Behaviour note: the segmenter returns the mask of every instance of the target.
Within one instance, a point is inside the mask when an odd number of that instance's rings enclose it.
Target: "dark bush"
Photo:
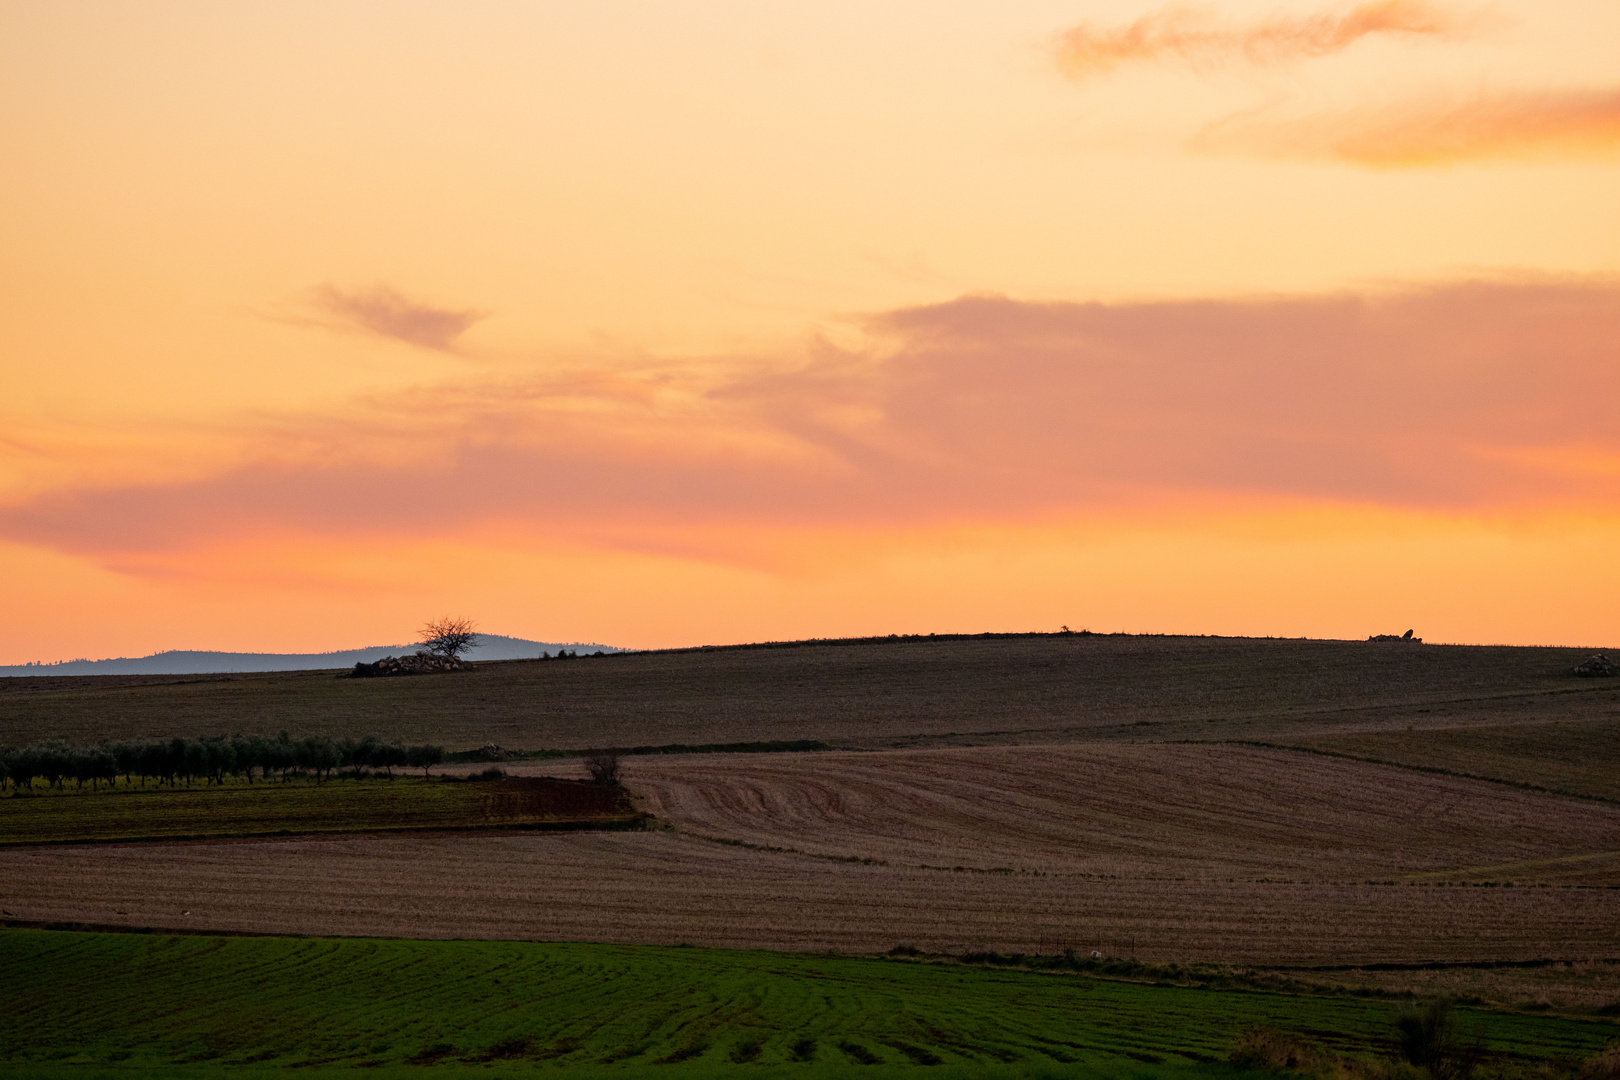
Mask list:
[[[1479,1048],[1463,1045],[1453,1004],[1449,999],[1437,998],[1423,1005],[1414,1003],[1402,1009],[1396,1018],[1399,1045],[1403,1058],[1412,1065],[1427,1069],[1436,1080],[1464,1080],[1473,1072],[1480,1055]]]
[[[734,1063],[743,1064],[751,1062],[757,1059],[762,1049],[763,1041],[760,1037],[754,1036],[735,1045],[729,1055],[729,1060]]]
[[[608,750],[590,752],[584,759],[584,763],[593,783],[604,785],[618,785],[620,778],[620,754],[616,751]]]

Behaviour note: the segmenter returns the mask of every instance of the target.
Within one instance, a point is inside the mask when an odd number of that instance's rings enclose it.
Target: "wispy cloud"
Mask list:
[[[1602,158],[1620,153],[1620,89],[1483,94],[1464,100],[1438,99],[1274,122],[1251,115],[1235,117],[1207,129],[1194,139],[1193,148],[1206,152],[1342,162],[1378,168],[1413,168],[1491,159]]]
[[[1060,67],[1069,77],[1079,80],[1106,73],[1122,65],[1174,59],[1200,66],[1217,66],[1236,62],[1265,65],[1331,55],[1367,37],[1380,35],[1416,38],[1446,38],[1464,36],[1478,20],[1420,0],[1375,0],[1340,12],[1301,16],[1279,16],[1235,26],[1223,24],[1207,11],[1173,6],[1119,27],[1074,26],[1060,35],[1055,51]]]
[[[345,291],[326,284],[310,291],[310,302],[321,314],[342,324],[419,347],[447,352],[456,352],[456,341],[475,323],[486,317],[486,312],[440,308],[407,298],[389,286],[379,285],[365,290]]]
[[[344,413],[286,420],[305,450],[253,459],[205,478],[52,490],[0,509],[0,536],[91,555],[176,551],[262,535],[424,538],[505,527],[609,546],[680,535],[698,552],[732,529],[921,528],[956,522],[1015,523],[1055,514],[1109,513],[1132,507],[1267,500],[1450,513],[1514,513],[1516,508],[1613,508],[1620,499],[1620,438],[1607,397],[1588,390],[1611,379],[1620,332],[1620,286],[1608,284],[1467,284],[1399,295],[1107,305],[1029,303],[981,296],[874,316],[871,349],[760,357],[723,366],[707,361],[426,389],[353,405]]]

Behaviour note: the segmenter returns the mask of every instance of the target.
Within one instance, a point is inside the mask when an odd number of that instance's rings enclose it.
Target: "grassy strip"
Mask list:
[[[622,824],[637,818],[623,790],[548,778],[513,778],[475,783],[400,777],[382,780],[241,784],[158,790],[119,789],[94,795],[15,796],[0,800],[0,845],[62,843],[372,831],[580,826]]]
[[[0,1070],[13,1077],[280,1075],[298,1066],[318,1075],[412,1075],[431,1065],[434,1077],[560,1070],[568,1075],[713,1074],[741,1070],[746,1076],[884,1076],[935,1067],[934,1076],[1221,1076],[1235,1071],[1222,1064],[1238,1032],[1257,1025],[1277,1028],[1333,1054],[1376,1056],[1389,1052],[1394,1008],[1388,1003],[1105,981],[1089,977],[922,962],[702,949],[507,942],[191,937],[0,930],[0,1015],[6,1018]],[[1462,1022],[1499,1069],[1517,1070],[1542,1061],[1572,1061],[1595,1053],[1620,1027],[1602,1022],[1466,1010]]]

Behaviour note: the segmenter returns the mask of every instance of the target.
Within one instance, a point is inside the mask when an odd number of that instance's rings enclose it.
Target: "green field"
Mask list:
[[[244,783],[236,780],[217,786],[110,790],[11,795],[0,799],[0,845],[190,837],[251,836],[360,831],[627,825],[637,819],[623,790],[564,780],[516,778],[475,782],[401,777],[384,779]]]
[[[308,1075],[494,1076],[538,1071],[576,1075],[881,1075],[1218,1076],[1234,1072],[1223,1062],[1236,1032],[1257,1023],[1291,1031],[1337,1054],[1387,1055],[1395,1006],[1391,1003],[1138,984],[1089,977],[885,959],[606,945],[352,939],[229,938],[0,930],[0,1070],[13,1077],[201,1077],[221,1074]],[[1597,1052],[1620,1028],[1616,1023],[1464,1010],[1463,1023],[1501,1065],[1573,1061]]]

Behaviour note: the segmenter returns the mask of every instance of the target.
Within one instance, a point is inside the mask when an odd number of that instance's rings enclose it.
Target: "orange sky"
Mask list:
[[[449,5],[441,3],[0,5],[0,541],[0,664],[190,648],[309,651],[407,639],[428,616],[465,613],[494,633],[641,646],[864,633],[1077,628],[1345,637],[1413,628],[1428,639],[1613,645],[1620,640],[1620,431],[1611,402],[1620,364],[1620,7],[1606,2],[1154,5],[1107,3]]]

